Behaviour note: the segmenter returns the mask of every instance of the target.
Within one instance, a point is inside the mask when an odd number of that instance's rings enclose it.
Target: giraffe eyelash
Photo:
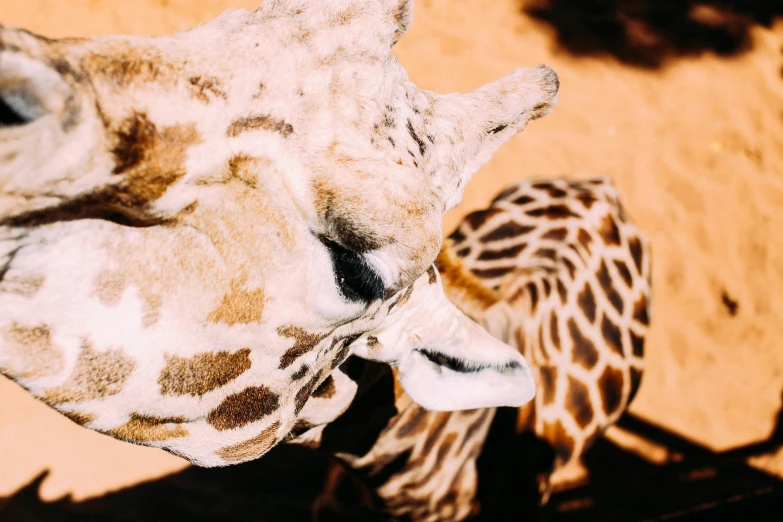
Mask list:
[[[418,349],[414,351],[419,353],[426,358],[435,364],[459,373],[476,373],[490,369],[496,370],[502,373],[508,370],[514,370],[521,369],[521,365],[515,361],[509,361],[503,364],[484,364],[472,362],[447,355],[442,353],[424,349]]]

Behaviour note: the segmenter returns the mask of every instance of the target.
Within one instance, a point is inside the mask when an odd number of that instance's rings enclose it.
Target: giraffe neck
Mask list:
[[[649,321],[650,271],[649,254],[645,239],[621,206],[618,192],[608,179],[601,178],[588,181],[523,182],[502,192],[488,209],[470,214],[449,238],[455,256],[440,256],[459,265],[445,272],[460,272],[493,293],[497,301],[481,309],[477,319],[491,333],[520,350],[537,368],[539,390],[531,412],[525,411],[519,425],[529,424],[554,447],[559,463],[566,463],[582,454],[603,430],[618,419],[637,391],[643,367],[643,347]]]
[[[649,255],[642,234],[629,220],[610,181],[601,179],[585,182],[563,180],[519,183],[500,194],[489,208],[470,214],[446,241],[437,263],[448,297],[495,336],[516,347],[533,361],[538,374],[539,391],[533,403],[519,410],[519,428],[533,433],[555,451],[557,467],[580,457],[594,439],[623,413],[638,387],[642,369],[642,349],[648,321],[649,279]],[[471,511],[476,492],[476,463],[494,415],[494,409],[434,413],[418,407],[391,382],[385,381],[385,402],[374,402],[369,410],[377,412],[393,402],[395,413],[381,429],[366,434],[370,439],[361,452],[335,452],[347,465],[357,471],[379,495],[389,513],[417,520],[462,520]],[[365,392],[360,391],[351,409]]]

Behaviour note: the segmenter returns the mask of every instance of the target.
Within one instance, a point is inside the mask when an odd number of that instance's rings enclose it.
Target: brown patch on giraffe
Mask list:
[[[400,295],[397,299],[389,305],[388,312],[390,312],[397,306],[401,306],[407,303],[411,296],[414,289],[414,285],[411,285],[406,288],[405,292]],[[440,275],[443,277],[443,274]]]
[[[310,369],[310,367],[309,366],[305,364],[291,376],[291,380],[295,381],[299,380],[306,376]]]
[[[115,141],[112,151],[115,158],[114,174],[124,176],[124,181],[118,185],[113,193],[106,194],[109,203],[116,203],[133,208],[159,199],[169,187],[185,174],[184,164],[188,148],[201,141],[195,123],[167,126],[160,131],[145,113],[135,112],[124,121],[114,133]]]
[[[589,211],[597,200],[597,199],[594,195],[588,192],[580,192],[575,198]]]
[[[439,514],[444,517],[444,521],[452,518],[457,508],[457,503],[459,500],[460,494],[459,490],[451,489],[439,500],[435,507],[434,512]],[[460,472],[459,477],[462,472]]]
[[[251,351],[248,347],[233,353],[227,351],[209,352],[200,353],[190,358],[185,358],[177,356],[165,356],[166,364],[157,381],[160,386],[160,393],[164,395],[183,395],[202,396],[234,380],[251,367],[250,355]]]
[[[445,293],[450,300],[460,303],[460,307],[468,314],[475,314],[488,308],[499,300],[499,295],[480,281],[464,264],[462,260],[454,255],[447,241],[437,258],[437,263]]]
[[[622,340],[622,333],[619,327],[617,327],[604,313],[601,323],[601,333],[608,347],[621,356],[625,357]]]
[[[621,314],[623,313],[624,305],[623,299],[617,291],[604,261],[602,261],[597,274],[597,278],[602,290],[614,308]]]
[[[614,260],[613,262],[616,269],[618,273],[625,283],[627,287],[631,288],[632,284],[632,276],[628,267],[626,263],[620,260]]]
[[[293,325],[278,327],[277,333],[284,337],[295,339],[294,345],[285,352],[280,361],[279,369],[284,369],[288,367],[300,357],[314,349],[322,340],[326,338],[330,334],[316,334],[308,332],[301,328]]]
[[[451,432],[444,437],[440,445],[437,450],[436,458],[436,462],[445,462],[445,459],[449,452],[452,448],[457,439],[457,433]]]
[[[471,247],[467,246],[456,251],[456,255],[461,258],[467,257],[470,253],[472,251]]]
[[[2,367],[3,372],[14,378],[38,378],[52,376],[61,371],[65,364],[65,359],[61,350],[53,344],[49,327],[43,324],[30,327],[14,322],[4,333],[4,344],[3,348],[7,361],[6,366]]]
[[[463,224],[454,231],[448,236],[447,240],[452,242],[452,244],[459,244],[463,242],[467,238],[464,234],[461,229],[467,227]]]
[[[507,200],[517,192],[519,188],[517,185],[513,185],[504,189],[496,195],[491,204],[494,204],[502,200]]]
[[[644,346],[645,338],[642,336],[638,336],[631,332],[630,333],[632,348],[632,352],[634,356],[638,358],[642,358],[644,354]]]
[[[476,231],[483,227],[486,222],[495,216],[504,213],[503,209],[491,208],[490,209],[475,211],[470,213],[463,219],[463,223],[467,223],[472,230]]]
[[[584,229],[580,228],[577,236],[577,240],[580,245],[587,251],[588,255],[592,255],[591,249],[591,245],[593,240],[591,235]]]
[[[403,409],[398,402],[400,398],[405,395],[405,391],[400,382],[397,368],[392,367],[391,369],[394,380],[394,395],[395,407],[399,412]]]
[[[568,270],[569,276],[572,281],[575,277],[576,271],[576,267],[572,261],[566,257],[562,257],[561,260],[563,264],[566,268]]]
[[[300,388],[295,397],[295,413],[297,416],[311,396],[315,387],[317,383],[320,378],[320,374],[315,374],[305,385]]]
[[[603,408],[608,416],[618,411],[621,406],[624,380],[624,376],[621,370],[607,366],[599,379],[597,384],[602,400]]]
[[[530,196],[527,195],[523,195],[513,200],[513,204],[520,206],[523,206],[534,202],[538,200]]]
[[[429,432],[421,451],[425,455],[429,454],[433,451],[435,444],[437,444],[451,417],[451,412],[437,412],[429,427]]]
[[[279,396],[268,388],[262,385],[255,387],[249,387],[238,393],[230,395],[222,401],[220,405],[209,413],[207,420],[209,424],[219,431],[223,431],[238,428],[259,420],[275,412],[279,407]]]
[[[594,412],[590,400],[589,391],[586,385],[569,375],[565,401],[565,407],[572,415],[577,424],[583,429],[591,423],[594,417]]]
[[[610,214],[606,214],[602,220],[601,224],[598,229],[600,236],[607,245],[621,246],[621,240],[619,230],[614,220]]]
[[[166,418],[161,418],[133,413],[127,423],[111,430],[106,433],[112,436],[124,440],[136,442],[147,442],[168,440],[174,438],[180,438],[188,436],[188,431],[181,424],[187,421],[184,417]],[[171,424],[175,426],[166,426]]]
[[[544,421],[542,429],[541,438],[549,443],[557,456],[561,459],[561,462],[566,462],[570,460],[573,455],[575,444],[574,439],[570,436],[565,428],[560,421],[548,422]]]
[[[346,339],[335,339],[335,341],[343,343],[338,350],[333,356],[332,361],[330,365],[331,370],[333,370],[342,364],[349,355],[350,347],[350,342]]]
[[[558,351],[562,350],[561,346],[561,342],[559,326],[559,319],[556,313],[552,313],[550,316],[549,326],[550,334],[550,338],[552,342],[553,347]]]
[[[478,240],[482,243],[490,243],[499,240],[523,236],[535,230],[535,227],[521,225],[514,221],[508,221],[489,232],[481,236]]]
[[[389,481],[393,477],[403,471],[409,463],[413,450],[409,449],[401,452],[395,452],[381,455],[376,457],[372,463],[368,467],[373,468],[367,474],[366,484],[373,488],[378,488]]]
[[[514,266],[507,266],[503,267],[500,267],[488,269],[471,269],[472,273],[477,277],[481,279],[493,279],[502,277],[514,271],[517,268]]]
[[[565,205],[551,205],[549,206],[526,211],[526,214],[532,217],[542,217],[553,220],[560,219],[565,219],[573,217],[576,218],[580,218],[581,216],[570,209]]]
[[[515,430],[516,434],[531,432],[535,430],[535,401],[531,401],[518,409]]]
[[[518,245],[499,250],[483,250],[476,260],[483,261],[490,261],[515,258],[528,246],[525,242]]]
[[[269,168],[272,164],[270,159],[266,157],[255,157],[242,153],[232,156],[228,161],[226,167],[219,175],[212,177],[208,177],[202,178],[196,181],[196,185],[204,185],[227,184],[235,179],[249,188],[254,190],[258,188],[259,174],[265,167]]]
[[[648,306],[647,296],[642,295],[634,304],[633,309],[633,319],[645,326],[649,325]]]
[[[277,441],[276,433],[280,426],[280,422],[275,422],[266,428],[258,435],[248,440],[216,450],[216,454],[227,462],[236,463],[247,461],[261,456],[274,446]]]
[[[333,377],[330,374],[315,390],[312,394],[312,397],[323,399],[328,399],[334,396],[336,392],[336,388]]]
[[[263,130],[278,133],[285,138],[294,132],[293,126],[281,119],[276,118],[270,115],[255,115],[253,116],[243,117],[236,120],[230,124],[226,131],[226,136],[230,138],[236,137],[243,133],[256,130]]]
[[[207,321],[214,323],[223,323],[229,325],[258,323],[262,320],[266,299],[264,289],[260,288],[251,290],[246,288],[245,278],[231,280],[229,292],[224,295],[220,304],[208,314]]]
[[[368,336],[366,341],[368,346],[370,348],[378,346],[380,343],[377,337],[373,336]]]
[[[115,395],[121,392],[127,379],[135,368],[135,363],[132,359],[125,357],[121,349],[116,349],[101,351],[95,351],[89,342],[84,341],[72,372],[64,384],[46,391],[41,398],[48,404],[58,404],[68,402],[80,402],[99,399]]]
[[[551,248],[540,248],[532,255],[535,257],[552,260],[556,260],[557,254],[555,250]]]
[[[134,112],[116,128],[109,131],[109,139],[115,163],[113,174],[118,177],[117,181],[69,200],[59,206],[29,212],[13,219],[14,224],[29,226],[67,220],[96,217],[143,226],[161,223],[161,217],[147,213],[149,205],[161,197],[169,188],[185,175],[185,162],[188,149],[202,140],[195,123],[174,125],[158,129],[144,113]]]
[[[560,299],[562,305],[568,304],[568,296],[567,289],[561,278],[557,277],[557,289]]]
[[[96,416],[92,414],[82,412],[74,411],[58,411],[63,415],[69,419],[73,422],[81,426],[84,426],[96,420]]]
[[[642,275],[643,273],[642,267],[643,251],[641,242],[638,237],[632,237],[628,239],[629,249],[631,253],[638,274]]]
[[[592,369],[597,363],[599,358],[599,353],[592,341],[583,335],[576,322],[573,318],[569,318],[567,323],[569,332],[573,343],[572,354],[572,358],[573,362],[580,365],[588,370]]]
[[[540,387],[542,404],[544,406],[554,403],[556,396],[556,387],[558,375],[558,369],[556,366],[542,365],[539,368]]]
[[[567,193],[563,190],[557,187],[553,184],[548,182],[538,182],[532,184],[531,187],[535,189],[541,190],[545,192],[552,198],[560,198],[565,197]]]
[[[91,54],[84,60],[83,65],[90,73],[91,77],[100,77],[122,89],[124,89],[132,85],[147,84],[163,80],[170,81],[176,81],[177,70],[170,64],[166,62],[158,51],[152,48],[130,47],[122,48],[117,45],[110,49],[104,54]]]
[[[594,324],[596,319],[596,299],[589,282],[585,282],[585,286],[581,292],[577,296],[577,304],[585,316],[591,324]]]
[[[428,284],[433,284],[437,283],[437,270],[434,266],[430,266],[427,271],[428,277]]]
[[[219,78],[212,76],[207,76],[195,75],[187,79],[191,87],[191,90],[196,98],[203,103],[210,103],[212,100],[210,95],[215,98],[227,99],[227,95],[221,84],[221,82]]]
[[[568,234],[568,229],[564,228],[556,228],[548,231],[540,237],[545,240],[550,240],[558,242],[561,242],[565,240]]]
[[[404,423],[398,428],[397,435],[400,437],[406,437],[418,435],[425,428],[428,417],[428,411],[418,405],[414,405],[412,412]]]
[[[467,443],[473,439],[480,429],[486,426],[489,417],[493,409],[485,408],[480,410],[479,416],[464,429],[464,436],[459,448],[457,450],[458,455],[463,451]],[[531,403],[527,404],[532,404],[532,400]]]
[[[541,281],[544,290],[544,294],[546,298],[550,297],[552,289],[550,280],[548,279],[544,279]]]
[[[633,400],[638,392],[641,382],[643,373],[642,370],[632,366],[630,369],[630,376],[631,380],[630,387],[630,392],[627,404],[630,404]]]
[[[38,276],[7,276],[0,279],[0,293],[7,293],[17,295],[28,298],[34,297],[41,289],[45,281],[44,276],[40,275]]]

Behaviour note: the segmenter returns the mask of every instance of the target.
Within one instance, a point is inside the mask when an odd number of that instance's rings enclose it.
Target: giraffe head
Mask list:
[[[375,0],[369,2],[268,0],[257,11],[233,10],[188,32],[157,38],[110,37],[52,40],[0,26],[0,370],[58,409],[77,415],[90,427],[138,442],[154,443],[204,465],[246,460],[264,452],[258,446],[221,454],[207,448],[266,434],[261,446],[274,444],[291,428],[314,390],[351,352],[351,341],[367,331],[399,343],[382,350],[358,343],[360,355],[399,366],[403,384],[424,405],[440,409],[523,404],[533,396],[533,381],[521,356],[474,325],[444,298],[439,278],[427,272],[440,250],[442,214],[459,201],[466,182],[503,142],[554,107],[558,88],[557,75],[544,65],[519,71],[466,95],[439,95],[416,88],[390,50],[410,24],[411,1]],[[139,427],[164,424],[167,436],[151,435]]]

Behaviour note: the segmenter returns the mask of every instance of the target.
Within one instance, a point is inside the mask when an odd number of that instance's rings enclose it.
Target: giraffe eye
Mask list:
[[[373,268],[361,255],[351,251],[327,237],[318,236],[320,240],[329,251],[332,263],[336,283],[343,297],[348,300],[368,303],[383,296],[384,290],[383,281]]]

